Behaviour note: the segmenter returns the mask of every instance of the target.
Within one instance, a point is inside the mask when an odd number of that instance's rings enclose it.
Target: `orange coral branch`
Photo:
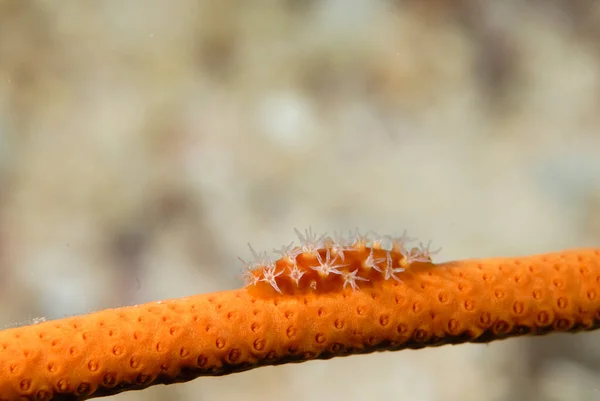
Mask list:
[[[228,374],[263,366],[387,350],[396,350],[472,342],[487,342],[517,335],[592,330],[600,327],[600,249],[580,249],[527,257],[475,259],[436,264],[429,262],[425,250],[419,253],[420,257],[409,261],[406,257],[415,254],[400,248],[385,250],[376,243],[365,244],[356,241],[346,249],[343,262],[331,243],[319,243],[320,248],[292,250],[277,262],[255,263],[249,271],[250,285],[245,289],[207,294],[104,311],[0,331],[0,401],[24,398],[40,400],[83,399],[145,388],[152,385],[187,381],[199,376]],[[341,288],[356,270],[355,277],[363,276],[358,291],[350,285]],[[322,266],[338,266],[339,273],[324,274]],[[397,269],[395,273],[396,279],[386,276],[386,268]],[[293,270],[304,272],[300,281],[294,279]],[[276,281],[270,280],[264,269],[272,269]]]

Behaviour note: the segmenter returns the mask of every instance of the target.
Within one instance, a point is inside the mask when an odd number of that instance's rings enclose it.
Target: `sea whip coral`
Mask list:
[[[407,236],[371,238],[357,234],[350,238],[319,237],[310,230],[301,235],[301,245],[281,248],[279,259],[272,261],[263,253],[253,252],[256,260],[245,262],[246,288],[120,308],[0,331],[0,400],[32,399],[39,400],[78,400],[145,388],[155,384],[187,381],[199,376],[228,374],[263,366],[387,350],[396,350],[472,342],[487,342],[517,335],[590,330],[600,327],[600,249],[581,249],[524,257],[473,259],[434,264],[428,246],[407,247]]]

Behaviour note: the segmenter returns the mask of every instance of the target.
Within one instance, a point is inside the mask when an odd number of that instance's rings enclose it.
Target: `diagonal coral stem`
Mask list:
[[[257,282],[244,289],[206,294],[109,310],[0,331],[0,401],[24,398],[40,400],[77,400],[145,388],[152,385],[184,382],[200,376],[223,375],[264,366],[388,350],[400,350],[469,342],[488,342],[518,335],[591,330],[600,328],[600,249],[577,249],[526,257],[473,259],[436,264],[415,263],[396,275],[401,279],[361,281],[359,291],[350,288],[284,291],[289,282],[280,281],[281,294],[264,282]],[[358,260],[368,258],[372,248],[366,248],[361,252],[346,252],[343,265],[352,271],[359,271]],[[342,280],[341,274],[331,279]]]

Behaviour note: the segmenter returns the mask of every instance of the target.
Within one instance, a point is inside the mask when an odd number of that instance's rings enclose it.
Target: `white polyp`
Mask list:
[[[384,243],[387,239],[387,236],[383,236],[371,231],[372,236],[371,243],[371,247],[377,249],[386,249]]]
[[[289,277],[295,282],[297,286],[299,285],[299,281],[301,278],[305,273],[305,272],[299,269],[295,262],[294,263],[290,269]]]
[[[319,262],[319,266],[311,266],[312,269],[324,274],[326,276],[330,274],[343,274],[337,269],[348,265],[340,264],[336,265],[334,264],[337,258],[337,256],[331,259],[331,253],[329,249],[327,249],[326,254],[326,259],[324,262],[318,252],[316,254],[317,261]]]
[[[283,271],[283,270],[278,273],[275,273],[276,267],[275,263],[272,262],[264,266],[263,273],[263,278],[260,280],[263,281],[268,282],[277,292],[282,293],[282,292],[279,288],[277,283],[275,279],[284,272]]]
[[[343,288],[345,289],[347,285],[350,285],[353,291],[356,291],[358,288],[356,281],[368,281],[368,279],[358,276],[357,275],[358,269],[352,272],[344,273],[343,274],[344,281]]]
[[[301,248],[299,247],[294,246],[293,242],[288,245],[281,248],[279,250],[275,249],[273,251],[281,256],[281,258],[289,262],[295,263],[296,261],[296,257],[303,252]]]
[[[374,256],[373,252],[373,248],[371,248],[369,256],[366,259],[363,263],[363,267],[367,268],[371,268],[379,272],[382,272],[381,268],[377,265],[380,263],[385,261],[385,259],[381,258],[375,259]]]
[[[255,285],[260,281],[260,277],[254,274],[253,275],[253,270],[247,268],[243,270],[242,277],[245,283],[245,287],[252,286],[250,285]]]
[[[404,259],[405,263],[409,264],[415,262],[417,257],[419,256],[418,251],[415,247],[410,249],[403,249],[401,253]]]
[[[401,273],[405,271],[405,269],[401,267],[393,267],[393,260],[391,257],[391,252],[387,251],[389,252],[386,252],[386,259],[385,276],[385,280],[392,278],[397,281],[402,281],[394,274],[398,273]]]
[[[343,251],[351,251],[355,250],[354,245],[354,236],[351,231],[350,233],[349,231],[349,238],[344,237],[343,234],[341,234],[335,233],[335,241],[339,246],[343,248]]]
[[[416,240],[416,238],[409,237],[406,230],[404,230],[403,234],[400,236],[388,236],[389,239],[392,243],[392,250],[393,250],[399,253],[402,253],[407,251],[407,247],[406,246],[408,242],[411,242]]]
[[[269,263],[271,263],[268,257],[267,252],[264,251],[259,253],[255,251],[253,247],[248,243],[248,246],[251,252],[254,259],[253,261],[247,261],[239,257],[237,258],[245,264],[247,269],[254,270]]]
[[[319,237],[313,232],[310,226],[307,230],[306,228],[304,235],[295,227],[294,230],[301,242],[301,248],[303,252],[310,253],[314,253],[318,251],[321,247],[322,249],[324,241],[327,236],[328,235],[324,234]]]
[[[366,247],[369,241],[368,233],[363,235],[362,233],[361,235],[358,229],[356,229],[354,234],[352,235],[353,239],[351,240],[352,244],[353,247],[358,248],[362,248]]]
[[[436,249],[435,251],[431,251],[430,249],[431,243],[431,241],[429,241],[426,246],[422,243],[419,244],[418,252],[418,256],[414,259],[415,261],[424,262],[430,262],[431,260],[431,256],[440,252],[441,248]]]
[[[339,257],[341,261],[345,261],[345,258],[344,251],[348,250],[348,249],[350,245],[347,239],[341,237],[338,233],[334,232],[334,238],[330,247],[331,251],[338,257]]]

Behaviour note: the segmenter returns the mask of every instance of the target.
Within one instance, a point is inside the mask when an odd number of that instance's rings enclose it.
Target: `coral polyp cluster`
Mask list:
[[[392,280],[401,281],[401,274],[415,264],[426,264],[432,262],[431,256],[437,252],[429,249],[430,245],[421,243],[417,246],[409,246],[415,239],[408,237],[405,232],[401,236],[361,234],[357,231],[347,236],[339,235],[329,236],[325,234],[317,235],[310,228],[303,233],[295,229],[300,241],[299,245],[293,243],[274,251],[280,257],[274,260],[269,258],[266,252],[258,253],[250,246],[253,257],[251,261],[240,260],[245,264],[244,277],[247,288],[254,288],[272,293],[295,294],[306,292],[316,292],[320,293],[347,289],[357,290],[362,286],[370,286],[382,280]]]

